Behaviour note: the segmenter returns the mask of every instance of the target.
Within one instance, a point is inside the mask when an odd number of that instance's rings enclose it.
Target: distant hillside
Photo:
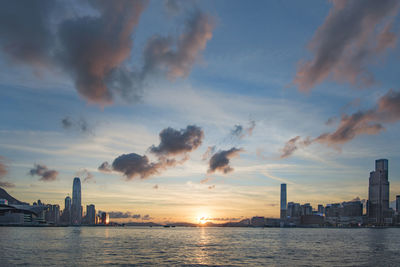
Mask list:
[[[0,187],[0,199],[4,199],[8,200],[8,203],[11,204],[15,204],[20,205],[27,204],[29,203],[25,203],[18,200],[13,197],[7,193],[4,189]]]

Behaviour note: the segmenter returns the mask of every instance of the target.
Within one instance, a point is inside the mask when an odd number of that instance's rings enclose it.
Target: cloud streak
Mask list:
[[[391,47],[395,46],[397,38],[391,31],[391,24],[394,16],[398,14],[399,2],[395,0],[384,0],[380,1],[370,0],[359,0],[351,1],[333,0],[333,6],[324,22],[317,30],[309,45],[311,50],[314,55],[312,60],[301,63],[298,69],[294,83],[298,85],[300,91],[308,91],[329,77],[341,82],[348,82],[354,85],[363,86],[367,86],[374,82],[373,75],[367,70],[367,65],[373,61],[375,57]]]
[[[299,136],[294,137],[287,142],[282,150],[281,158],[285,158],[291,155],[300,147],[304,147],[316,142],[337,148],[362,134],[375,135],[386,129],[382,124],[389,123],[394,123],[400,120],[400,91],[389,90],[385,95],[378,99],[377,105],[370,109],[363,111],[358,111],[350,115],[343,115],[338,126],[335,131],[328,133],[324,133],[314,139],[310,139],[310,137],[303,139]]]

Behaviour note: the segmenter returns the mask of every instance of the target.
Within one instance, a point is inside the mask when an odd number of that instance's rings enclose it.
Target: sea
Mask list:
[[[187,227],[164,228],[160,227],[0,227],[0,266],[17,266],[21,265],[32,266],[400,266],[400,228],[363,228],[349,229],[327,228],[233,228]]]

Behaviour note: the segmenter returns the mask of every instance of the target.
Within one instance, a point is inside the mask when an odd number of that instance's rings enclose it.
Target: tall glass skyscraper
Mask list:
[[[68,195],[65,199],[65,207],[63,212],[64,216],[64,220],[69,224],[71,223],[71,213],[72,201],[70,197]]]
[[[287,197],[286,188],[286,184],[281,184],[281,190],[280,207],[280,217],[282,220],[286,219],[287,207]]]
[[[390,217],[389,202],[389,192],[388,169],[388,159],[380,159],[375,161],[375,171],[370,172],[369,183],[368,212],[369,223],[376,225],[383,225],[386,223],[384,219]]]
[[[72,195],[73,193],[72,200],[71,214],[72,219],[71,220],[72,224],[76,225],[80,225],[82,220],[82,216],[81,197],[81,184],[80,179],[79,177],[75,177],[73,183],[73,190]]]

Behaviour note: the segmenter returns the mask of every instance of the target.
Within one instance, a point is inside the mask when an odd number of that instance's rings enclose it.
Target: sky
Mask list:
[[[1,2],[0,24],[0,185],[17,199],[31,203],[38,200],[64,207],[64,198],[72,193],[72,181],[77,175],[82,180],[82,205],[95,204],[97,210],[110,212],[113,221],[197,222],[203,216],[214,222],[233,221],[254,216],[279,217],[280,183],[287,183],[288,201],[317,205],[368,198],[368,179],[377,158],[389,159],[390,200],[400,193],[400,89],[398,37],[400,33],[399,2],[395,0],[303,1],[126,1],[6,1]]]

